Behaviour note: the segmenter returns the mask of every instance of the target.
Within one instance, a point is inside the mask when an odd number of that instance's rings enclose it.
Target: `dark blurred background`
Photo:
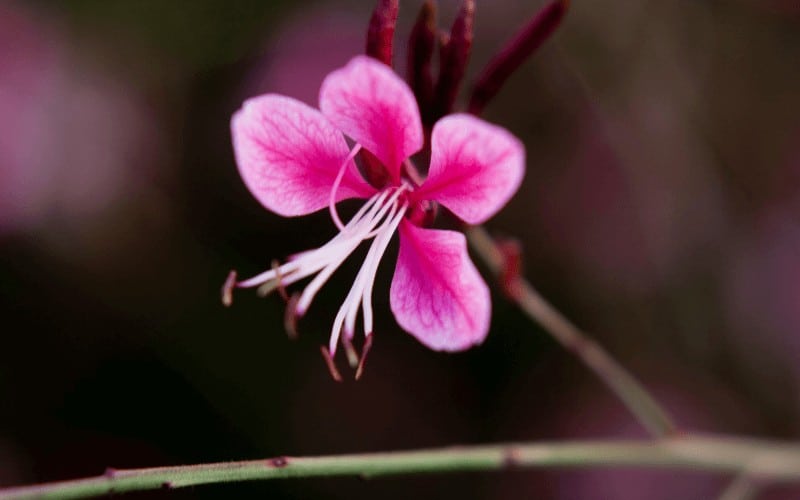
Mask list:
[[[292,221],[267,212],[248,193],[235,170],[230,143],[228,119],[246,97],[269,91],[290,95],[314,104],[322,77],[362,50],[372,2],[42,0],[0,3],[0,363],[0,486],[99,474],[108,466],[123,468],[292,455],[340,453],[513,440],[645,435],[607,388],[495,292],[492,331],[484,345],[461,354],[432,353],[396,326],[387,305],[392,266],[384,263],[376,286],[377,334],[363,381],[333,383],[318,353],[358,264],[339,271],[300,324],[300,340],[289,341],[283,329],[283,302],[242,291],[231,309],[221,307],[218,290],[231,267],[247,276],[294,252],[317,246],[335,231],[326,213]],[[525,183],[516,198],[487,226],[494,234],[519,238],[524,244],[527,277],[558,307],[589,331],[653,390],[686,429],[797,439],[800,427],[800,4],[793,0],[576,1],[557,35],[509,81],[484,115],[523,138],[529,156]],[[323,479],[228,485],[130,496],[165,498],[265,497],[276,498],[707,498],[716,494],[726,478],[691,472],[560,472],[531,470],[371,480]],[[478,1],[474,51],[466,85],[505,41],[543,2]],[[403,1],[396,43],[397,66],[404,69],[406,38],[421,1]],[[440,25],[449,27],[458,3],[440,1]],[[773,488],[762,498],[791,498],[798,490]]]

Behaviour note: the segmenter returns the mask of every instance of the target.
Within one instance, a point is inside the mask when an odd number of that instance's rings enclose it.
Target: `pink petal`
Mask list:
[[[432,157],[427,179],[415,194],[420,199],[435,199],[467,223],[480,224],[489,218],[502,208],[518,189],[524,175],[525,153],[523,144],[507,130],[466,114],[454,114],[443,118],[436,123],[432,132]]]
[[[400,249],[396,268],[390,291],[390,305],[398,323],[421,342],[434,350],[454,351],[466,349],[482,342],[488,333],[491,309],[490,292],[467,254],[465,237],[460,233],[452,231],[424,229],[405,221],[400,226]]]
[[[344,136],[318,111],[294,99],[278,95],[268,94],[247,100],[232,120],[233,145],[240,174],[251,193],[268,209],[283,216],[294,216],[307,214],[325,207],[329,204],[331,188],[340,169],[349,152]],[[356,197],[368,197],[375,191],[361,177],[354,162],[350,161],[336,195],[336,201]]]
[[[367,56],[356,56],[346,66],[329,74],[323,83],[320,92],[320,109],[333,124],[381,160],[395,182],[399,181],[401,162],[423,147],[423,135],[419,111],[412,90],[389,67]]]

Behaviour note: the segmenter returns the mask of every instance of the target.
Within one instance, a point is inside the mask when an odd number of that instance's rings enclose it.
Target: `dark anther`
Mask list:
[[[363,374],[365,363],[368,355],[371,349],[373,341],[372,336],[373,338],[372,332],[366,335],[364,346],[363,345],[362,353],[355,375],[355,380],[359,380]]]
[[[510,75],[544,42],[548,39],[561,22],[567,10],[569,4],[568,0],[555,0],[539,11],[529,22],[496,56],[492,58],[486,67],[480,74],[474,87],[468,106],[468,112],[478,115],[482,112],[486,104],[494,97]]]
[[[300,295],[297,292],[288,299],[284,315],[284,327],[287,334],[290,339],[293,340],[297,339],[298,335],[297,324],[297,310],[296,310]]]
[[[327,347],[321,346],[320,348],[321,352],[331,376],[336,382],[342,382],[342,377],[336,366],[332,357]]]
[[[233,289],[235,288],[237,277],[236,271],[232,270],[229,274],[224,283],[221,290],[221,298],[222,302],[225,307],[231,307],[233,300]]]
[[[434,102],[433,121],[451,112],[470,56],[473,39],[473,30],[475,10],[475,0],[464,0],[453,24],[448,38],[441,48],[439,77],[434,92]]]
[[[283,283],[283,276],[280,271],[280,262],[274,259],[271,264],[272,270],[276,273],[276,277],[262,284],[257,288],[256,293],[259,297],[263,298],[269,296],[273,291],[277,290],[281,296],[287,302],[289,298]]]
[[[389,66],[392,66],[393,39],[399,7],[399,0],[379,0],[369,22],[366,47],[366,54],[380,61]]]
[[[431,0],[427,0],[422,7],[410,34],[408,48],[407,80],[414,93],[420,109],[423,124],[429,127],[433,122],[432,110],[433,90],[433,78],[431,70],[431,63],[436,41],[436,31],[435,6]]]
[[[280,272],[280,263],[276,260],[272,260],[272,269],[276,272],[277,288],[278,292],[284,300],[288,302],[289,297],[283,284],[283,278]]]

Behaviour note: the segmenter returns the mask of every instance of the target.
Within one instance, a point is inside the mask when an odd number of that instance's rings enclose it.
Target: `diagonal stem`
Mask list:
[[[757,472],[761,480],[792,482],[800,482],[800,446],[762,440],[704,435],[685,435],[680,437],[657,440],[602,440],[563,442],[515,443],[480,446],[469,446],[407,451],[298,458],[290,457],[184,466],[120,470],[109,469],[104,475],[90,478],[25,486],[0,490],[0,499],[57,498],[84,498],[123,492],[180,488],[205,484],[275,479],[344,476],[368,477],[478,470],[499,470],[513,468],[551,468],[620,467],[684,469],[733,474],[747,470],[757,456],[761,464]]]
[[[644,427],[657,438],[667,436],[675,433],[675,426],[666,412],[640,382],[625,369],[598,344],[586,335],[543,298],[529,283],[519,276],[514,276],[513,291],[509,296],[527,316],[538,323],[557,341],[580,360],[600,378],[622,401]],[[467,228],[466,233],[470,245],[497,277],[502,276],[506,268],[506,258],[497,244],[481,226]]]
[[[752,500],[758,493],[758,486],[749,476],[746,471],[735,478],[723,491],[717,500]]]

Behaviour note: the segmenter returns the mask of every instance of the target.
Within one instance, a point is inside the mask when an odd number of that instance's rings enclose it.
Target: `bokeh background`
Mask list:
[[[386,258],[376,288],[377,334],[363,381],[335,384],[318,353],[358,263],[350,262],[321,293],[292,343],[283,332],[283,301],[241,291],[230,310],[219,304],[219,288],[231,267],[247,276],[294,252],[321,244],[335,231],[326,213],[298,220],[283,219],[262,209],[241,183],[232,158],[228,119],[246,97],[270,90],[314,103],[322,77],[362,50],[371,1],[309,2],[238,0],[113,1],[84,0],[1,2],[0,8],[0,486],[99,474],[108,466],[122,468],[291,455],[341,453],[497,441],[645,435],[617,400],[580,365],[495,291],[492,331],[484,345],[462,354],[432,353],[396,327],[387,305],[391,266]],[[487,227],[496,235],[516,237],[524,244],[526,275],[551,301],[592,334],[651,388],[686,429],[797,439],[800,428],[800,4],[792,0],[575,1],[561,30],[512,78],[484,115],[520,136],[528,148],[528,170],[522,191]],[[136,495],[130,498],[258,497],[283,498],[709,498],[726,482],[707,473],[618,471],[512,471],[373,480],[321,479],[220,486]],[[543,2],[478,1],[474,49],[466,86],[497,49]],[[421,2],[403,1],[396,43],[397,67],[403,69],[407,33]],[[440,1],[440,25],[450,26],[458,2]],[[762,498],[792,498],[799,490],[772,487]]]

